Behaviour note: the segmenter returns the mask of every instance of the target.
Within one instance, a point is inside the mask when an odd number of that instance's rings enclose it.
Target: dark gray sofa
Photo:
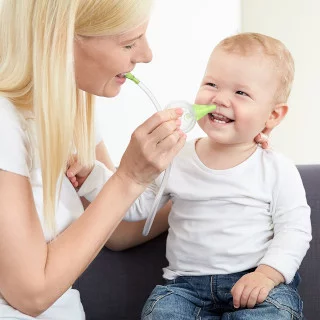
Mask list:
[[[113,252],[107,249],[103,249],[94,261],[73,286],[80,291],[82,300],[86,314],[87,320],[133,320],[140,319],[140,312],[144,302],[155,285],[162,282],[162,267],[166,266],[165,251],[165,243],[166,235],[164,234],[149,242],[122,252]],[[320,165],[303,165],[298,166],[306,191],[309,204],[312,210],[313,241],[300,269],[302,280],[299,291],[304,301],[304,314],[308,320],[320,320],[320,314]]]

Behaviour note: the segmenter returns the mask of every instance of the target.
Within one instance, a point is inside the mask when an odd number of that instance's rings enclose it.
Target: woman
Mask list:
[[[93,95],[109,97],[116,96],[125,80],[123,74],[132,70],[137,63],[148,63],[153,58],[145,37],[150,9],[150,0],[73,0],[19,1],[3,0],[0,9],[0,230],[0,318],[31,319],[85,319],[78,292],[70,288],[73,283],[91,262],[122,219],[127,209],[157,175],[166,168],[185,142],[185,136],[179,129],[180,109],[157,113],[136,129],[117,171],[105,185],[99,195],[84,212],[79,196],[64,173],[75,153],[81,165],[90,167],[94,164],[95,152]],[[107,164],[109,160],[102,143],[98,143],[97,156]]]

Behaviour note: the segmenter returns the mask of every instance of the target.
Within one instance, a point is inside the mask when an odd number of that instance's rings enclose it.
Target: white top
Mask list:
[[[37,151],[37,144],[35,136],[35,124],[33,114],[29,111],[18,111],[11,102],[0,96],[0,169],[22,175],[29,178],[33,193],[35,204],[42,226],[46,241],[52,240],[52,236],[45,226],[43,217],[42,180],[39,157]],[[62,232],[66,228],[83,213],[84,209],[79,196],[67,177],[63,175],[60,197],[57,202],[56,217],[56,224],[58,233]],[[58,320],[62,319],[75,320],[85,319],[84,313],[81,303],[78,291],[70,288],[67,292],[58,299],[53,306],[36,319],[51,319]],[[29,319],[34,318],[24,315],[7,304],[5,300],[0,297],[0,318]],[[101,141],[99,134],[96,139],[97,143]],[[82,186],[86,189],[86,182]]]
[[[311,237],[310,209],[307,204],[304,188],[298,171],[292,162],[273,151],[257,148],[253,155],[241,164],[226,170],[212,170],[205,166],[196,155],[195,140],[187,143],[174,161],[162,201],[163,205],[169,198],[174,202],[169,218],[170,227],[167,242],[167,258],[170,264],[164,271],[164,278],[172,279],[180,275],[197,275],[228,274],[246,270],[264,264],[271,266],[283,274],[287,283],[291,281],[308,249]],[[155,186],[151,187],[136,202],[126,216],[126,220],[135,220],[144,219],[150,211],[155,197]],[[161,176],[156,181],[156,190],[161,182]]]

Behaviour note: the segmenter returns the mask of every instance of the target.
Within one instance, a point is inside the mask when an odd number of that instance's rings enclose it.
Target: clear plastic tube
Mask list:
[[[182,108],[184,112],[181,118],[181,127],[180,129],[186,133],[190,131],[194,126],[199,119],[216,108],[216,105],[201,105],[191,104],[184,101],[176,101],[169,104],[166,108],[167,109],[178,107]],[[159,206],[163,193],[168,181],[172,165],[171,162],[165,171],[165,172],[151,209],[146,221],[143,231],[143,235],[147,236],[150,231],[153,222]],[[160,105],[152,93],[143,83],[130,73],[128,73],[124,76],[129,79],[139,86],[146,94],[152,102],[158,112],[162,110]]]
[[[168,178],[169,178],[172,164],[170,163],[166,170],[165,170],[163,178],[160,185],[159,191],[158,191],[154,201],[150,212],[148,215],[143,231],[143,235],[146,236],[149,234],[152,225],[155,217],[165,188],[167,184]],[[150,90],[140,81],[140,82],[136,84],[143,90],[150,99],[154,105],[157,110],[157,111],[161,111],[162,109],[160,105]]]

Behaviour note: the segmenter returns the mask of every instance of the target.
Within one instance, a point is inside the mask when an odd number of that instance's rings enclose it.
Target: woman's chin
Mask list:
[[[119,86],[115,87],[115,86],[111,87],[106,87],[103,92],[102,96],[104,97],[111,98],[115,97],[120,93],[121,89],[121,87]]]

